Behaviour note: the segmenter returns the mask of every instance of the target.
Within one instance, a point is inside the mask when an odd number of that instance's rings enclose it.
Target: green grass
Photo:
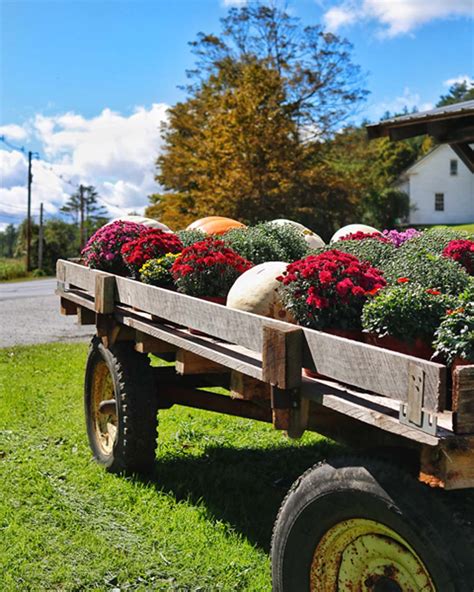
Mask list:
[[[439,225],[434,227],[437,228],[444,228],[448,227],[455,230],[462,230],[474,234],[474,223],[470,223],[472,224],[454,225]]]
[[[24,277],[28,275],[26,269],[25,264],[23,260],[16,259],[0,258],[0,281],[11,280]]]
[[[306,469],[337,447],[317,434],[307,434],[296,444],[262,423],[177,407],[160,413],[159,448],[154,475],[149,479],[113,477],[92,461],[85,434],[82,403],[83,373],[87,346],[83,344],[54,344],[0,350],[0,579],[2,592],[33,591],[135,590],[146,591],[271,590],[269,551],[272,525],[279,506],[291,482]]]

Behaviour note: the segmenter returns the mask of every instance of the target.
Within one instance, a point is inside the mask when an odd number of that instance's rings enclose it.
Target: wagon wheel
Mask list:
[[[157,399],[153,390],[153,377],[147,356],[136,352],[131,342],[123,342],[106,349],[99,338],[94,337],[91,343],[86,366],[85,379],[85,414],[89,443],[96,460],[111,472],[146,472],[152,469],[154,463],[157,433]]]
[[[449,592],[470,591],[474,589],[473,547],[465,531],[456,526],[454,517],[433,493],[401,470],[381,461],[346,458],[316,465],[296,481],[283,503],[275,524],[272,542],[272,572],[274,592]]]

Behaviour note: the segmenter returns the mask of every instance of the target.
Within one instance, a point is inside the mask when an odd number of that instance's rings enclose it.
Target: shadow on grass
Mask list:
[[[304,471],[327,456],[342,453],[343,448],[326,440],[314,444],[297,447],[286,447],[263,449],[241,449],[226,447],[209,447],[201,457],[185,457],[158,460],[152,476],[147,479],[142,477],[138,479],[159,491],[172,493],[177,500],[186,500],[202,505],[206,510],[206,515],[211,519],[224,521],[254,544],[268,552],[269,548],[273,524],[282,501],[291,485]]]

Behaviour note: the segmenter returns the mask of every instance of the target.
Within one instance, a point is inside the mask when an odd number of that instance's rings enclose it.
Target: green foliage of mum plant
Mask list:
[[[382,337],[389,335],[405,342],[413,342],[418,338],[431,342],[434,334],[447,310],[455,307],[458,301],[456,297],[441,293],[437,290],[427,289],[419,285],[404,284],[387,288],[381,291],[373,298],[364,305],[362,313],[362,324],[364,331]]]
[[[449,310],[440,325],[435,334],[434,346],[436,350],[435,354],[443,359],[446,363],[451,364],[457,357],[467,361],[474,363],[474,288],[471,287],[462,294],[457,307]]]
[[[290,224],[277,225],[270,222],[266,222],[246,228],[239,228],[228,231],[223,237],[224,242],[243,257],[256,265],[267,261],[285,261],[290,263],[303,258],[308,254],[308,247],[302,232]]]
[[[396,285],[399,280],[404,278],[425,288],[437,289],[444,293],[458,295],[470,285],[470,276],[459,263],[445,257],[421,250],[404,249],[403,244],[383,266],[385,278],[390,284]],[[416,239],[407,242],[413,243]]]
[[[362,261],[367,261],[374,267],[381,269],[383,269],[395,252],[395,246],[391,243],[385,243],[378,240],[370,239],[365,239],[363,240],[341,240],[331,244],[330,248],[351,254],[355,256]]]
[[[181,241],[184,247],[188,247],[197,242],[204,240],[208,235],[201,230],[197,229],[191,229],[189,230],[181,230],[176,233]]]
[[[404,243],[400,248],[400,254],[405,253],[406,255],[422,251],[436,255],[441,255],[444,249],[452,240],[459,239],[468,239],[473,237],[470,233],[453,228],[446,227],[444,228],[432,228],[425,230],[418,236]]]

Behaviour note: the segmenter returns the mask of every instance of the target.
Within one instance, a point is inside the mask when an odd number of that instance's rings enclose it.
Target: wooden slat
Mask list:
[[[402,354],[309,329],[304,328],[304,365],[328,377],[405,402],[408,397],[408,386],[409,364],[414,363],[423,371],[425,380],[424,408],[430,411],[444,410],[446,395],[446,372],[444,366]],[[240,311],[156,287],[140,283],[130,279],[114,276],[116,280],[116,298],[118,302],[133,307],[175,323],[186,325],[210,335],[244,347],[260,354],[263,350],[263,326],[284,330],[295,327],[287,323]],[[66,281],[86,288],[95,289],[95,274],[100,273],[69,262],[64,262]],[[87,274],[94,276],[94,286],[91,281]]]
[[[381,404],[380,398],[375,397],[378,401],[371,400],[371,396],[364,393],[355,393],[344,387],[330,381],[303,378],[302,387],[302,396],[318,404],[353,418],[363,423],[368,424],[401,437],[432,446],[436,445],[439,441],[439,437],[428,434],[420,430],[404,425],[399,422],[397,411]]]
[[[89,295],[85,293],[74,290],[65,291],[58,288],[55,293],[61,297],[61,299],[91,310],[95,312],[95,304],[93,298]]]
[[[453,412],[453,425],[455,433],[460,434],[465,434],[474,433],[474,365],[458,366],[453,373],[453,400],[452,404]]]
[[[126,325],[148,334],[158,339],[206,358],[247,375],[262,380],[261,358],[258,354],[239,346],[215,341],[208,337],[193,335],[185,330],[163,325],[155,325],[150,321],[138,318],[139,315],[131,316],[131,312],[117,306],[115,318]]]
[[[408,401],[409,377],[410,363],[414,365],[424,372],[424,408],[430,411],[441,411],[445,408],[446,390],[446,370],[445,366],[388,350],[316,331],[304,329],[307,349],[304,353],[303,365],[327,377],[404,402]]]
[[[62,260],[58,260],[57,265],[58,280],[65,282],[66,284],[70,284],[88,291],[94,294],[95,288],[95,279],[96,275],[104,275],[104,272],[94,270],[78,264]]]

